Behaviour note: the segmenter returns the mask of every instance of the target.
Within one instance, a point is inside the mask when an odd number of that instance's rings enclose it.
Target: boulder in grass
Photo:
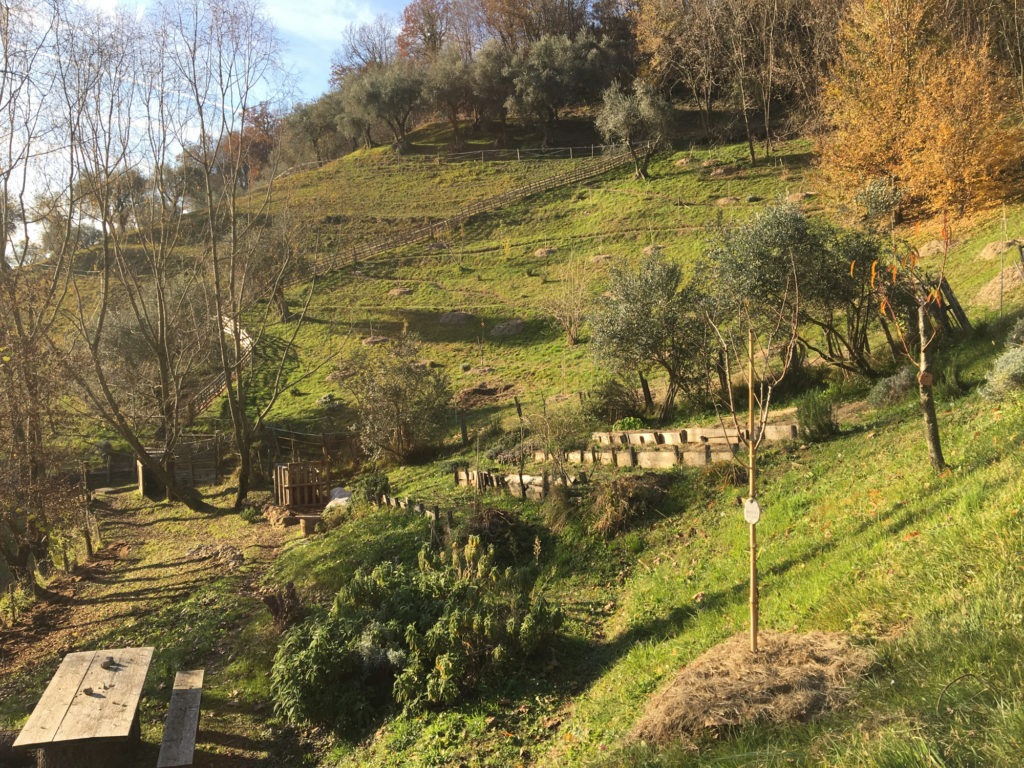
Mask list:
[[[683,167],[689,165],[692,161],[692,159],[688,157],[684,157],[679,159],[674,162],[674,166],[679,167]]]
[[[413,294],[413,290],[409,288],[404,288],[398,287],[392,289],[388,291],[388,296],[393,297],[397,297],[409,295]]]
[[[716,205],[720,207],[725,207],[739,202],[739,197],[727,196],[720,198],[716,201]]]
[[[535,250],[534,256],[538,258],[545,258],[555,253],[556,249],[557,248],[549,246],[545,246]]]
[[[701,165],[702,168],[711,168],[719,166],[722,164],[722,161],[714,158],[709,158],[702,162]]]
[[[643,254],[648,256],[652,255],[656,255],[660,253],[664,250],[664,246],[657,244],[651,244],[644,248],[642,251]]]
[[[786,196],[785,201],[788,203],[795,204],[814,197],[814,193],[810,192],[795,192]]]
[[[525,321],[519,318],[513,318],[497,324],[490,332],[490,336],[496,338],[502,338],[514,336],[522,333],[526,325]]]
[[[474,320],[474,316],[470,313],[459,311],[452,311],[446,313],[441,316],[439,322],[444,325],[462,325]]]

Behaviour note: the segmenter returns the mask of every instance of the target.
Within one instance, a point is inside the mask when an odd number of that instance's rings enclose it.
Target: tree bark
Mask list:
[[[928,349],[930,345],[925,342],[927,330],[927,307],[922,302],[918,309],[918,330],[922,341],[920,352],[919,396],[930,460],[933,468],[937,472],[941,472],[945,469],[946,465],[942,451],[933,395],[931,365],[931,356]]]
[[[644,399],[645,409],[649,412],[654,410],[654,404],[649,384],[642,371],[638,371],[640,381]]]

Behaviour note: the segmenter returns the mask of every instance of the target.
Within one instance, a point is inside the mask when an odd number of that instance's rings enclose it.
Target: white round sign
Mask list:
[[[749,524],[753,525],[758,523],[761,515],[761,509],[756,498],[747,498],[744,502],[744,518]]]

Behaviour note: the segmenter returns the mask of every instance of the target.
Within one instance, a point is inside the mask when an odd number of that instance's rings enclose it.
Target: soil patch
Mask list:
[[[455,397],[456,405],[460,408],[465,409],[479,407],[493,402],[501,397],[511,395],[514,387],[509,384],[497,385],[492,387],[482,383],[477,386],[464,389],[458,392]]]
[[[659,744],[680,741],[688,742],[697,733],[708,730],[717,733],[733,726],[756,722],[805,721],[820,713],[842,705],[848,698],[850,681],[866,672],[872,662],[872,653],[852,645],[846,634],[817,632],[798,634],[763,631],[760,635],[760,652],[750,654],[748,634],[740,633],[710,650],[683,668],[670,684],[652,697],[631,735],[635,738]]]
[[[452,311],[444,314],[440,317],[439,322],[444,325],[462,325],[474,319],[473,315],[465,312],[457,311]]]
[[[994,309],[999,306],[1001,285],[1000,275],[998,274],[979,291],[974,300],[974,304]],[[1017,265],[1009,265],[1002,270],[1002,288],[1004,295],[1012,291],[1018,290],[1024,286],[1024,280]]]

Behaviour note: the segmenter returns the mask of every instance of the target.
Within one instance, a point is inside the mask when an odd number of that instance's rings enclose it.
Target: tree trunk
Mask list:
[[[927,307],[922,302],[918,310],[918,330],[922,341],[920,355],[919,396],[930,460],[933,468],[936,472],[942,472],[946,467],[942,451],[933,395],[931,364],[931,356],[928,349],[928,344],[924,343],[927,331]]]
[[[280,282],[274,288],[273,300],[278,311],[279,317],[281,322],[287,322],[292,319],[292,314],[288,307],[287,300],[284,293],[284,289]]]
[[[649,412],[654,410],[654,404],[649,384],[642,371],[638,371],[640,381],[644,399],[645,410]]]

